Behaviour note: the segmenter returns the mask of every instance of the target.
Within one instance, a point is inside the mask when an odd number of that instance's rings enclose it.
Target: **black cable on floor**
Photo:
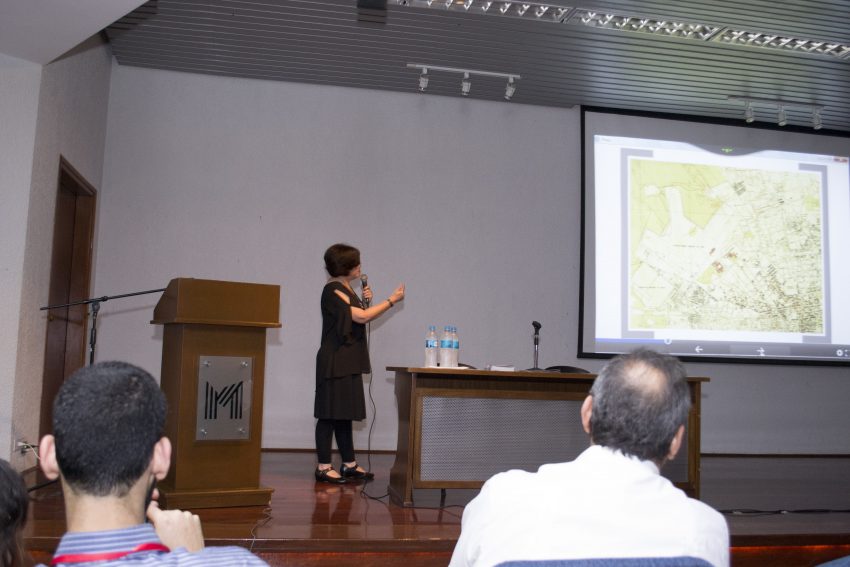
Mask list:
[[[369,384],[367,389],[368,395],[372,409],[372,418],[367,437],[367,464],[366,471],[371,473],[371,444],[373,431],[377,416],[377,407],[373,396],[372,387],[374,376],[374,372],[370,376]],[[388,506],[383,500],[389,496],[389,491],[380,496],[374,496],[368,493],[366,489],[367,481],[359,493],[361,497],[381,502]],[[450,506],[432,507],[411,507],[410,510],[432,510],[443,511],[455,507],[463,508],[465,506],[459,505],[448,505]],[[371,363],[371,322],[367,322],[366,327],[367,352]]]
[[[372,387],[374,376],[373,372],[370,376],[369,384],[367,390],[372,410],[372,418],[367,437],[367,464],[366,471],[371,473],[371,443],[373,430],[377,415],[377,410],[372,391]],[[367,353],[371,362],[371,322],[368,322],[366,326]],[[379,500],[389,495],[389,493],[379,497],[375,497],[367,493],[365,483],[360,493],[361,495],[374,500]]]

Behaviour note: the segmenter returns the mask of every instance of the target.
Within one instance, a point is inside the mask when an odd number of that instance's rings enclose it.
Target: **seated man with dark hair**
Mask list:
[[[98,567],[128,564],[143,566],[155,565],[260,566],[267,564],[241,547],[205,547],[200,521],[196,515],[178,510],[162,511],[153,499],[155,481],[165,478],[170,466],[171,443],[163,434],[166,412],[165,397],[152,376],[140,368],[121,362],[104,362],[78,370],[63,384],[54,402],[53,435],[46,435],[40,442],[41,467],[49,479],[61,478],[65,503],[67,530],[55,553],[52,565],[97,563]],[[145,524],[146,514],[151,523]]]
[[[643,349],[615,358],[604,367],[582,405],[580,415],[584,430],[590,435],[591,446],[571,462],[542,465],[536,473],[514,470],[491,477],[464,510],[461,533],[449,567],[487,567],[511,560],[554,560],[608,558],[696,557],[719,567],[729,565],[729,531],[723,516],[699,500],[692,499],[659,474],[660,466],[675,457],[681,446],[690,407],[690,396],[684,367],[676,358]]]

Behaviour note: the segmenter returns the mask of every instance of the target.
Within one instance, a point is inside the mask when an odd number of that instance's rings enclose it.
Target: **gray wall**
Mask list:
[[[0,54],[0,171],[3,205],[0,209],[0,286],[4,299],[0,304],[0,402],[0,457],[8,459],[15,439],[20,437],[22,431],[13,426],[12,417],[17,364],[18,332],[21,310],[21,296],[23,284],[23,269],[26,238],[27,215],[32,174],[33,146],[35,137],[39,89],[41,80],[41,66]]]
[[[3,115],[0,153],[7,162],[3,169],[4,206],[0,215],[3,224],[2,291],[9,302],[4,307],[0,337],[0,379],[14,384],[1,383],[3,401],[12,400],[11,416],[0,410],[0,456],[8,455],[3,445],[16,439],[37,442],[47,314],[37,309],[47,302],[52,248],[52,236],[60,156],[64,156],[96,189],[100,187],[106,130],[106,113],[112,64],[110,52],[97,35],[46,66],[16,65],[13,70],[5,66],[12,59],[1,56],[0,111]],[[24,458],[12,451],[12,464],[19,469],[36,464],[33,455]],[[10,324],[14,325],[12,338],[7,342]],[[9,98],[3,90],[14,84]],[[10,169],[13,176],[4,175]]]
[[[188,276],[281,284],[283,329],[269,333],[264,445],[268,447],[311,447],[313,436],[312,403],[315,355],[320,335],[319,296],[325,281],[322,253],[333,242],[348,241],[363,249],[363,266],[379,299],[402,280],[408,285],[408,299],[372,327],[373,394],[379,412],[372,446],[395,448],[395,401],[386,365],[421,364],[426,325],[455,323],[460,329],[464,361],[479,366],[496,361],[530,367],[530,318],[544,321],[549,362],[570,358],[573,328],[563,315],[573,309],[574,300],[565,290],[576,289],[578,243],[569,237],[579,218],[570,196],[577,191],[578,144],[576,113],[548,109],[293,84],[227,79],[117,67],[114,75],[98,246],[97,293],[109,294],[164,286],[173,277]],[[125,357],[158,371],[162,331],[148,324],[155,296],[147,299],[106,304],[101,322],[100,356]],[[356,444],[365,446],[365,430],[359,429]]]
[[[344,240],[362,248],[364,266],[378,298],[385,297],[400,280],[409,286],[405,303],[372,325],[372,392],[378,412],[371,448],[395,448],[396,412],[392,380],[386,365],[421,365],[426,325],[457,324],[461,333],[461,360],[479,367],[494,362],[531,367],[531,319],[542,322],[541,365],[575,364],[580,233],[579,111],[318,86],[201,76],[115,66],[112,76],[103,186],[100,202],[95,294],[109,295],[161,287],[176,276],[281,284],[281,329],[269,332],[263,445],[267,447],[312,448],[314,359],[320,333],[319,294],[325,279],[321,257],[328,244]],[[849,418],[841,403],[850,393],[847,370],[841,369],[731,365],[692,365],[690,374],[711,376],[703,397],[703,451],[711,452],[772,453],[850,453]],[[149,324],[157,295],[106,303],[101,311],[98,359],[125,358],[159,373],[162,330]],[[364,424],[354,430],[357,447],[366,448],[368,427]],[[602,365],[597,360],[577,363],[595,372]]]

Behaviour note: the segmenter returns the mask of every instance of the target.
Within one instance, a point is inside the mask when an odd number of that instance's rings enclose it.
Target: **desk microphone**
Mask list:
[[[366,274],[361,274],[360,278],[362,293],[362,297],[361,301],[365,307],[369,307],[370,303],[370,300],[366,298],[365,294],[365,290],[368,286],[368,278]]]
[[[534,366],[530,370],[535,370],[533,371],[541,370],[538,366],[539,344],[539,332],[542,326],[538,321],[532,321],[532,325],[534,330],[533,341],[533,349],[534,347],[533,358]]]

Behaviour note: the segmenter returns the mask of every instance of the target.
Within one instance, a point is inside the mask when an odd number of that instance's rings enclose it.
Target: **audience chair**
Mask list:
[[[697,557],[682,556],[678,557],[617,558],[601,558],[554,560],[512,560],[498,564],[496,567],[713,567],[708,561]]]
[[[850,556],[846,556],[821,564],[817,567],[850,567]]]

